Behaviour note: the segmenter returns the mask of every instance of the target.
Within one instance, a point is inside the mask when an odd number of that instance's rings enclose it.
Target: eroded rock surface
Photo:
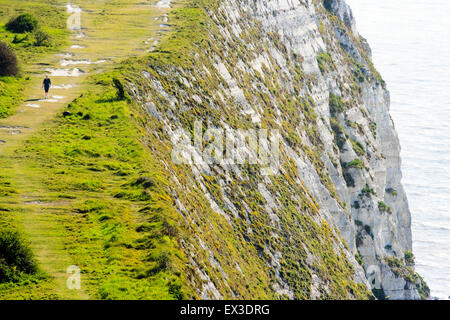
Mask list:
[[[196,289],[199,298],[250,298],[281,297],[293,299],[346,298],[365,298],[374,293],[377,298],[418,299],[428,297],[427,287],[415,272],[411,257],[411,217],[401,179],[398,137],[389,113],[389,93],[384,82],[372,64],[368,44],[357,32],[351,9],[344,1],[278,0],[225,0],[206,9],[208,33],[195,51],[189,53],[195,62],[191,65],[154,63],[127,84],[131,96],[147,114],[148,145],[163,164],[173,184],[171,188],[183,232],[181,244],[189,260],[189,285]],[[211,164],[196,161],[183,165],[175,165],[168,151],[174,148],[173,137],[179,128],[193,132],[194,121],[202,121],[205,128],[240,129],[267,128],[281,132],[281,161],[279,173],[272,175],[263,174],[260,165],[229,165],[219,161]],[[197,150],[193,147],[185,152],[194,156]]]

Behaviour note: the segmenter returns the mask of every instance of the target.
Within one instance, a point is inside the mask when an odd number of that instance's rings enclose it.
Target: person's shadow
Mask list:
[[[24,102],[34,102],[42,100],[43,99],[29,99]]]

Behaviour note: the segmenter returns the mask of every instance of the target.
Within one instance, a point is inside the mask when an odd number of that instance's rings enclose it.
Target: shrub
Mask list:
[[[414,263],[414,256],[412,252],[410,251],[408,251],[404,253],[404,256],[406,264],[411,265],[415,264]]]
[[[185,299],[185,296],[182,290],[182,286],[180,282],[180,281],[173,279],[169,282],[168,287],[169,285],[169,292],[174,298],[178,300],[182,300]]]
[[[319,68],[322,74],[326,73],[330,68],[334,68],[334,63],[329,53],[325,52],[320,52],[317,58],[317,63],[318,61]]]
[[[393,268],[401,268],[402,266],[402,265],[401,261],[394,257],[389,257],[385,259],[385,260],[390,267]]]
[[[381,200],[378,204],[378,207],[381,212],[385,212],[392,213],[392,208],[386,204],[382,201]]]
[[[363,165],[360,159],[356,159],[350,162],[344,163],[343,166],[345,168],[358,168],[363,169]]]
[[[395,189],[391,188],[387,188],[386,191],[388,193],[394,195],[392,196],[397,196],[398,194],[398,193]]]
[[[6,29],[10,31],[15,33],[19,33],[32,32],[37,29],[38,23],[38,21],[33,15],[26,13],[11,19],[6,25]]]
[[[12,48],[4,42],[0,41],[0,76],[16,76],[19,72],[18,63],[17,58]]]
[[[126,98],[125,88],[124,87],[122,83],[119,79],[115,78],[113,79],[113,83],[116,89],[117,93],[117,99],[120,100],[125,100]]]
[[[17,232],[9,230],[2,230],[0,233],[0,283],[12,281],[16,280],[21,273],[30,274],[37,272],[37,265],[31,251]]]
[[[329,102],[330,112],[332,116],[334,116],[338,113],[339,113],[343,112],[344,108],[344,103],[343,99],[339,96],[332,93],[331,92],[329,98]]]
[[[335,143],[339,148],[342,152],[346,141],[345,131],[344,129],[339,123],[337,119],[333,117],[330,120],[330,124],[331,128],[333,131],[335,139],[334,140]]]
[[[358,141],[356,141],[352,139],[350,139],[350,141],[352,145],[353,149],[358,156],[362,156],[366,154],[366,151],[363,145],[363,144]]]
[[[369,197],[372,193],[372,195],[376,195],[376,193],[372,187],[371,189],[367,183],[364,188],[363,188],[361,192],[364,195],[368,195]]]
[[[37,46],[50,46],[51,44],[51,37],[45,32],[41,30],[36,30],[34,33],[35,41],[34,45]]]

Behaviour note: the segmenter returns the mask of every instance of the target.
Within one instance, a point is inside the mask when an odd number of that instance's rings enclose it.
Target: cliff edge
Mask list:
[[[168,15],[170,32],[148,58],[141,59],[124,73],[125,86],[132,100],[139,106],[141,128],[144,133],[143,141],[161,165],[170,184],[167,188],[178,214],[171,227],[183,254],[183,289],[188,297],[205,299],[258,298],[321,299],[419,299],[428,297],[429,290],[414,269],[411,234],[411,218],[406,195],[401,183],[400,145],[389,111],[389,93],[383,80],[372,64],[370,48],[357,31],[351,9],[343,0],[314,1],[308,0],[181,1]],[[278,139],[253,149],[252,132],[267,134]],[[240,146],[225,160],[222,155],[236,144]],[[265,151],[269,161],[260,161],[261,150]]]

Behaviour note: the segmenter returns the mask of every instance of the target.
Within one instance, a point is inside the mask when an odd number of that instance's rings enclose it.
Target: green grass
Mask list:
[[[320,52],[317,57],[317,61],[319,66],[319,68],[322,74],[324,74],[335,67],[334,62],[332,58],[329,53],[325,52]]]
[[[8,136],[0,160],[3,172],[0,178],[0,225],[5,228],[18,229],[29,241],[44,272],[33,278],[23,278],[0,285],[0,297],[4,299],[85,299],[89,297],[105,299],[179,299],[185,297],[180,267],[184,258],[175,239],[172,199],[165,191],[165,178],[154,165],[150,154],[139,141],[141,133],[134,124],[129,102],[118,99],[110,74],[97,77],[90,82],[76,82],[84,96],[66,107],[71,116],[57,118],[42,125],[39,121],[50,118],[45,113],[56,112],[56,107],[42,109],[38,117],[26,112],[7,119],[5,123],[24,122],[35,130],[45,128],[28,140],[12,139]],[[76,52],[93,60],[103,58],[107,54],[118,58],[142,53],[143,41],[155,34],[158,24],[154,19],[156,10],[146,4],[131,0],[102,4],[81,0],[77,2],[86,12],[82,19],[83,26],[88,28],[87,48]],[[27,73],[42,72],[41,61],[46,61],[50,54],[61,50],[69,35],[65,28],[66,15],[64,7],[54,8],[54,4],[65,5],[65,1],[53,1],[43,4],[38,1],[14,1],[0,4],[1,26],[11,17],[24,12],[31,12],[39,19],[41,29],[51,35],[52,47],[37,47],[31,34],[21,42],[23,35],[15,36],[1,27],[0,38],[13,44],[22,66],[22,76],[17,78],[4,78],[0,80],[1,99],[5,102],[0,110],[4,117],[11,114],[15,106],[25,99],[24,86],[29,86]],[[80,266],[82,274],[82,292],[67,292],[65,270],[70,263]],[[111,64],[107,63],[101,67],[110,69]],[[53,57],[49,62],[58,63]]]
[[[129,102],[118,100],[116,91],[109,78],[110,85],[96,86],[67,107],[70,116],[59,116],[53,124],[28,141],[21,153],[30,158],[34,164],[30,169],[44,180],[45,189],[40,194],[50,199],[71,199],[62,217],[67,248],[76,263],[89,278],[86,289],[92,297],[106,299],[172,299],[183,296],[181,289],[173,289],[181,286],[179,269],[183,256],[174,237],[172,230],[174,212],[171,206],[170,196],[164,191],[168,182],[156,166],[151,155],[139,142],[140,133],[133,123]],[[94,81],[107,81],[103,78]]]
[[[337,115],[338,113],[342,113],[344,111],[344,107],[345,101],[339,96],[332,93],[330,93],[329,99],[329,103],[330,113],[333,117]]]
[[[205,11],[205,7],[215,8],[219,2],[215,0],[182,0],[180,6],[171,11],[170,17],[171,33],[161,41],[161,45],[153,52],[149,55],[160,62],[172,64],[174,63],[189,66],[193,66],[193,62],[189,53],[193,49],[197,48],[204,41],[208,41],[207,32],[207,16]]]
[[[25,234],[20,226],[17,222],[18,210],[14,205],[10,205],[15,203],[14,198],[17,194],[17,190],[11,181],[11,176],[6,171],[0,175],[0,199],[3,200],[0,205],[0,233],[1,243],[5,240],[4,234],[14,235],[16,245],[14,247],[9,240],[8,251],[15,247],[14,262],[9,259],[5,260],[7,253],[2,251],[0,261],[0,273],[4,275],[8,275],[7,279],[0,280],[0,298],[5,299],[57,299],[56,295],[52,294],[50,288],[53,288],[53,284],[47,275],[38,268],[36,260],[29,247],[29,243],[25,239]],[[25,269],[18,266],[23,263],[27,262],[32,268]],[[7,167],[1,158],[0,165],[3,169]],[[5,238],[11,238],[10,236]]]
[[[334,142],[338,147],[341,151],[342,151],[347,140],[346,135],[345,129],[341,126],[339,122],[335,117],[331,117],[330,120],[330,126],[334,135]]]
[[[26,84],[27,80],[19,78],[11,77],[0,77],[0,118],[5,118],[13,113],[14,107],[23,101],[22,92]]]
[[[69,33],[66,29],[66,17],[65,8],[54,6],[66,4],[66,1],[54,0],[44,2],[36,0],[30,0],[26,1],[18,0],[11,0],[0,2],[0,40],[10,45],[17,55],[22,74],[15,78],[7,77],[0,77],[0,119],[5,118],[13,113],[16,107],[24,100],[23,93],[24,89],[29,83],[29,78],[27,74],[32,63],[41,60],[47,55],[57,52],[61,47],[67,43]],[[33,33],[17,34],[6,30],[5,24],[12,18],[24,13],[29,13],[37,18],[39,25],[39,29],[48,34],[51,38],[50,45],[46,46],[36,46]]]
[[[29,0],[25,1],[19,0],[14,0],[0,3],[0,40],[9,44],[13,47],[17,54],[20,62],[28,64],[39,59],[42,59],[43,55],[53,52],[57,52],[57,50],[67,43],[69,33],[66,27],[67,16],[65,7],[61,7],[68,2],[60,0],[52,0],[44,2],[36,0]],[[18,34],[6,30],[5,24],[12,18],[24,13],[29,13],[36,17],[38,21],[38,28],[43,31],[49,34],[51,38],[51,47],[34,46],[35,39],[32,33]],[[24,40],[18,43],[13,42],[15,37],[20,39],[24,38]]]
[[[350,141],[352,145],[353,149],[358,156],[362,156],[366,155],[366,151],[363,144],[361,142],[357,141],[353,140],[355,139],[350,139]]]
[[[346,168],[357,168],[362,169],[365,167],[360,159],[356,159],[349,162],[347,162],[343,164],[343,167]]]

